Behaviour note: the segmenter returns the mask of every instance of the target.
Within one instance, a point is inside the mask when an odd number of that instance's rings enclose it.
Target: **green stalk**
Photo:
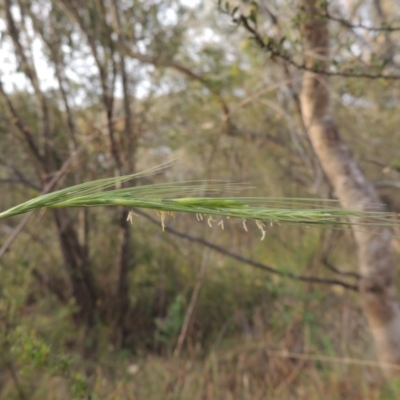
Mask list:
[[[204,183],[200,181],[157,184],[118,188],[123,183],[158,171],[164,167],[159,166],[142,173],[93,181],[81,184],[39,196],[0,213],[0,220],[39,209],[114,206],[154,209],[162,213],[190,213],[195,214],[202,219],[211,216],[217,216],[272,223],[297,224],[328,226],[370,225],[379,226],[399,226],[399,222],[390,213],[379,211],[347,210],[339,208],[338,202],[331,200],[296,198],[291,199],[281,198],[227,197],[213,197],[207,195],[224,191],[237,192],[243,189],[243,185],[229,183],[218,181]],[[202,196],[196,196],[192,194],[197,192]]]

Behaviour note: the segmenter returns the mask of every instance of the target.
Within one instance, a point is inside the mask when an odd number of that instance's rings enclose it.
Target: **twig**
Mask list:
[[[84,148],[90,140],[90,139],[84,143],[74,152],[71,155],[64,163],[62,167],[56,172],[54,176],[48,184],[43,188],[42,194],[45,194],[51,191],[56,184],[68,171],[72,167],[72,162],[79,154]],[[28,213],[30,214],[25,215],[17,226],[4,243],[0,249],[0,259],[7,250],[12,244],[21,232],[31,217],[32,213]]]
[[[354,272],[350,272],[344,271],[339,269],[333,265],[325,258],[324,257],[322,261],[324,265],[324,266],[333,272],[343,276],[351,277],[356,279],[358,280],[361,278],[359,274]]]
[[[380,73],[358,72],[332,71],[324,69],[314,68],[310,68],[305,63],[301,64],[297,62],[287,54],[274,47],[274,44],[266,43],[258,31],[251,26],[245,16],[241,15],[240,17],[240,21],[248,32],[252,35],[257,44],[263,49],[270,53],[272,58],[280,58],[297,69],[300,70],[328,76],[339,76],[349,78],[383,79],[394,80],[400,80],[400,75],[396,74],[392,74],[392,75]]]
[[[36,190],[40,190],[39,186],[38,186],[35,184],[19,178],[14,177],[16,178],[8,178],[0,179],[0,183],[1,183],[20,184]]]
[[[68,299],[64,293],[64,292],[60,291],[58,287],[56,286],[55,282],[50,279],[47,277],[43,276],[40,271],[35,268],[32,269],[32,274],[42,286],[55,295],[60,302],[61,303],[65,305],[68,301]]]
[[[390,24],[386,24],[381,26],[368,26],[361,23],[353,23],[345,19],[333,16],[333,15],[326,11],[325,13],[321,13],[320,16],[328,19],[332,21],[337,22],[346,27],[352,29],[361,29],[366,30],[372,32],[393,32],[400,31],[400,26],[391,26]]]

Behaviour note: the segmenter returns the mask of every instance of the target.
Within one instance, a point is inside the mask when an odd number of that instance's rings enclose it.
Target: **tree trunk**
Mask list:
[[[77,233],[66,210],[54,210],[53,214],[57,229],[63,255],[70,280],[75,301],[78,308],[76,315],[77,320],[82,323],[90,330],[95,325],[95,314],[98,296],[96,283],[90,267],[86,249],[79,243]]]
[[[343,207],[361,210],[381,210],[379,197],[361,170],[349,149],[340,137],[330,106],[328,78],[327,74],[310,72],[310,70],[327,71],[329,56],[329,36],[326,18],[321,17],[324,13],[318,0],[299,0],[303,16],[302,33],[304,44],[306,72],[304,72],[302,83],[301,104],[303,120],[315,152]],[[391,232],[388,228],[366,227],[361,230],[354,230],[354,235],[357,246],[360,278],[360,297],[364,313],[367,319],[375,342],[378,358],[386,375],[390,376],[400,372],[388,364],[400,364],[400,309],[397,297],[395,282],[395,262],[391,245]]]

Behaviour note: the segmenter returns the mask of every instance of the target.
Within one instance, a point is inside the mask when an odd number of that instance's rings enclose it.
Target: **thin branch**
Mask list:
[[[26,11],[31,19],[35,31],[39,34],[49,51],[49,59],[53,62],[54,66],[55,76],[58,82],[59,89],[65,108],[68,131],[68,139],[69,147],[71,152],[78,147],[76,136],[76,129],[73,115],[65,86],[66,80],[65,73],[60,67],[65,66],[64,63],[63,55],[59,48],[59,39],[56,34],[57,40],[51,40],[46,37],[42,22],[37,17],[30,7],[26,7]]]
[[[17,27],[12,14],[11,9],[13,6],[10,0],[5,0],[6,5],[5,10],[8,32],[13,42],[16,53],[19,59],[19,63],[25,74],[31,83],[34,90],[35,96],[38,106],[40,121],[42,129],[42,133],[44,149],[44,165],[46,166],[48,162],[48,156],[50,153],[50,121],[48,104],[44,94],[41,90],[37,73],[34,63],[30,60],[26,53],[26,49],[22,46],[20,38],[20,32]],[[20,9],[21,14],[23,17],[23,10],[21,6]]]
[[[268,43],[264,41],[259,32],[251,26],[248,20],[245,16],[241,15],[239,19],[247,31],[251,34],[253,38],[260,47],[268,52],[271,56],[271,58],[278,58],[283,60],[297,69],[300,70],[328,76],[338,76],[350,78],[382,79],[393,80],[400,80],[400,74],[387,74],[379,73],[359,72],[333,71],[312,67],[311,68],[304,63],[300,64],[287,54],[277,48],[275,42]]]
[[[169,227],[165,226],[165,231],[192,242],[199,243],[210,248],[218,253],[223,254],[242,263],[246,264],[269,273],[296,280],[328,285],[338,285],[354,291],[359,291],[357,286],[340,280],[334,279],[322,278],[300,275],[289,272],[280,271],[270,266],[250,259],[225,249],[224,248],[199,237],[192,236]],[[153,223],[159,225],[159,220],[140,210],[135,209],[135,213],[140,214]]]
[[[90,137],[86,142],[79,147],[65,162],[59,171],[56,172],[54,176],[50,181],[43,189],[42,194],[50,192],[62,177],[66,175],[73,164],[74,160],[86,146],[90,142]],[[0,250],[0,259],[16,239],[23,229],[28,222],[32,215],[32,213],[28,213],[24,217],[3,244]]]
[[[12,121],[25,138],[27,144],[30,151],[38,162],[43,165],[44,160],[38,149],[38,148],[34,140],[34,136],[27,126],[23,123],[16,110],[10,98],[4,89],[1,78],[0,81],[0,93],[3,97],[6,103],[8,111],[11,115]]]
[[[0,179],[1,184],[2,183],[19,183],[36,190],[40,192],[41,188],[42,187],[32,181],[28,178],[17,168],[13,165],[1,158],[0,159],[0,165],[2,165],[7,169],[11,170],[12,171],[14,176],[11,175],[7,178]]]
[[[33,267],[32,274],[41,285],[56,296],[59,301],[63,304],[67,304],[68,300],[68,298],[64,292],[60,290],[60,288],[53,280],[48,277],[43,275],[38,269],[34,268]]]
[[[385,168],[388,167],[388,164],[383,162],[379,160],[369,159],[370,158],[361,157],[360,160],[365,162],[370,163],[377,166],[381,168]]]
[[[322,261],[325,267],[335,273],[340,275],[354,278],[358,280],[361,278],[359,274],[354,272],[350,272],[341,270],[333,265],[328,261],[326,257],[322,259]]]
[[[323,243],[321,251],[318,258],[320,263],[321,263],[329,270],[337,274],[355,279],[358,281],[361,277],[358,273],[353,272],[349,271],[344,271],[338,268],[331,263],[328,258],[330,252],[334,247],[334,243],[333,239],[335,236],[343,234],[343,231],[325,231]]]
[[[134,128],[134,120],[131,102],[129,75],[127,71],[124,49],[130,47],[126,44],[124,31],[121,20],[120,11],[117,0],[113,0],[112,6],[113,10],[115,30],[118,36],[119,53],[118,51],[120,69],[120,73],[122,81],[124,117],[124,137],[127,143],[126,150],[127,157],[126,162],[131,173],[135,170],[135,155],[137,144],[137,139]]]
[[[129,49],[124,49],[129,57],[136,59],[143,63],[147,63],[155,66],[174,69],[175,70],[186,76],[190,79],[198,82],[205,86],[209,90],[211,94],[215,96],[222,110],[224,123],[225,122],[229,128],[230,127],[231,113],[229,108],[227,104],[221,94],[213,87],[211,82],[201,75],[194,72],[189,68],[175,61],[167,60],[151,56],[137,52],[135,52],[128,48]]]
[[[105,25],[110,54],[109,58],[102,61],[100,59],[98,49],[97,51],[96,35],[89,31],[90,28],[86,26],[84,20],[79,13],[79,11],[72,2],[65,2],[61,0],[57,0],[57,3],[63,12],[64,11],[70,20],[77,23],[90,48],[99,73],[99,78],[102,91],[101,96],[102,102],[106,113],[107,121],[108,134],[110,142],[110,148],[113,159],[120,174],[122,170],[122,163],[118,144],[115,137],[113,122],[113,115],[114,93],[116,74],[116,62],[114,56],[115,49],[113,41],[111,38],[111,27],[107,24],[105,16],[103,20]],[[111,83],[109,82],[108,75],[108,62],[111,61],[111,70],[112,74]],[[106,56],[106,48],[104,47],[105,58]]]
[[[400,181],[379,181],[374,183],[374,187],[377,188],[395,188],[400,189]]]
[[[11,177],[13,178],[8,178],[0,179],[0,183],[23,184],[21,185],[23,185],[36,190],[40,190],[40,187],[37,185],[33,183],[23,179],[15,177]]]
[[[336,17],[331,14],[327,11],[326,12],[322,14],[321,12],[320,17],[326,18],[332,21],[337,22],[346,27],[352,29],[361,29],[373,32],[393,32],[400,31],[400,26],[390,26],[389,24],[385,24],[380,26],[368,26],[361,23],[357,23],[357,24],[350,22],[344,18]]]

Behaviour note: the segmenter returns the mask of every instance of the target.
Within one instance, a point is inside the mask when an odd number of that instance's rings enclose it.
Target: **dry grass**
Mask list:
[[[247,400],[276,399],[350,399],[355,400],[396,399],[396,388],[388,386],[381,380],[379,369],[370,365],[365,366],[348,362],[342,363],[340,357],[322,362],[318,356],[302,356],[271,352],[265,346],[265,341],[259,341],[248,343],[238,343],[238,347],[225,351],[212,352],[204,359],[188,358],[178,359],[149,356],[134,363],[120,364],[119,368],[102,366],[95,367],[90,378],[93,399],[114,400],[118,399],[135,400],[147,399],[152,400],[161,399],[165,400],[180,399],[196,400],[239,399]],[[41,380],[41,387],[37,389],[32,399],[66,400],[72,398],[66,381],[56,377]],[[4,389],[2,399],[11,399],[11,386],[9,391]]]
[[[91,397],[71,394],[71,380],[53,376],[33,373],[24,376],[35,388],[28,399],[68,400],[72,398],[147,400],[215,400],[308,399],[347,399],[358,400],[397,399],[398,389],[396,382],[388,384],[383,379],[379,368],[373,359],[370,339],[366,334],[364,321],[357,306],[348,306],[349,298],[336,298],[336,307],[332,305],[318,314],[316,305],[311,305],[307,312],[315,311],[319,324],[311,324],[304,319],[304,314],[296,313],[287,325],[272,320],[268,327],[260,310],[256,309],[252,315],[237,316],[237,323],[242,324],[245,317],[252,328],[250,332],[221,340],[205,354],[198,343],[190,347],[182,357],[148,355],[123,357],[110,353],[100,360],[81,360],[78,368],[84,366]],[[0,399],[18,398],[10,378],[3,387]],[[274,327],[275,322],[281,327]]]

